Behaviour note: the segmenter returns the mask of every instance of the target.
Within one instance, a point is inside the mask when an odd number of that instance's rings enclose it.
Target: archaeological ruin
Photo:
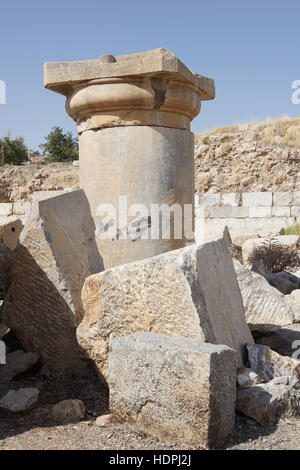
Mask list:
[[[214,80],[191,72],[171,51],[161,48],[139,53],[119,56],[103,55],[93,60],[73,62],[46,62],[44,70],[44,86],[66,98],[66,111],[76,123],[80,138],[79,157],[72,170],[79,171],[80,189],[76,185],[76,177],[68,177],[70,187],[42,186],[42,169],[34,177],[40,181],[39,190],[23,189],[0,204],[0,258],[1,268],[0,352],[5,348],[6,359],[0,358],[0,412],[28,412],[41,404],[46,381],[58,376],[59,391],[45,422],[61,424],[83,420],[88,416],[96,427],[113,429],[117,427],[151,437],[157,443],[179,444],[194,449],[222,448],[234,432],[238,416],[243,416],[260,426],[276,426],[280,419],[300,415],[300,358],[297,354],[300,340],[300,235],[285,233],[286,228],[298,221],[300,194],[295,187],[287,191],[272,190],[244,191],[237,177],[229,192],[216,169],[210,173],[204,167],[221,150],[221,144],[208,146],[211,136],[195,146],[190,124],[200,111],[202,101],[213,100],[215,96]],[[90,400],[78,399],[75,384],[83,382],[96,403],[101,399],[105,403],[98,414],[90,407]],[[203,168],[198,154],[195,175],[194,148],[203,149]],[[62,389],[67,377],[71,376],[71,394]],[[231,139],[226,135],[224,146]]]

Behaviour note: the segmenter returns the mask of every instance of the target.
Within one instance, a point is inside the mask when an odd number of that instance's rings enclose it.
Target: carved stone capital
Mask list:
[[[66,111],[76,121],[79,134],[88,130],[110,127],[129,126],[154,126],[189,129],[191,120],[199,113],[202,100],[214,99],[214,81],[193,73],[170,52],[165,49],[158,49],[148,52],[117,57],[106,55],[91,61],[64,63],[45,63],[45,86],[50,89],[66,96]]]

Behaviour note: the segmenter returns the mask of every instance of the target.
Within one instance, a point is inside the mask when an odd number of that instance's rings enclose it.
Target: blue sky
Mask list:
[[[215,101],[204,102],[201,113],[192,123],[192,131],[199,132],[225,125],[247,122],[252,119],[265,119],[268,115],[275,118],[285,114],[295,117],[300,115],[300,106],[291,103],[292,81],[300,79],[300,0],[238,0],[159,0],[116,0],[112,1],[92,0],[52,0],[48,2],[40,0],[2,0],[0,6],[0,80],[5,81],[7,89],[6,105],[0,105],[0,136],[5,135],[9,129],[13,136],[22,135],[30,148],[37,148],[54,124],[76,133],[75,123],[67,116],[64,106],[64,97],[43,89],[43,62],[48,61],[64,61],[92,59],[104,54],[120,55],[164,47],[172,51],[193,71],[215,79],[217,94]]]

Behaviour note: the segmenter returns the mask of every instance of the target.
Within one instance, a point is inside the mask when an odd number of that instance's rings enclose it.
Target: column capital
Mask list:
[[[66,96],[66,109],[69,115],[76,121],[78,132],[81,133],[87,130],[108,127],[139,125],[169,127],[185,129],[189,129],[191,120],[199,114],[202,100],[212,100],[215,96],[214,80],[192,73],[171,51],[162,48],[140,53],[120,56],[104,55],[94,60],[71,62],[45,63],[44,84],[46,88]]]

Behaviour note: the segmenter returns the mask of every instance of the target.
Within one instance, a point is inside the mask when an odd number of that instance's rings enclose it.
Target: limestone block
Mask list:
[[[15,280],[11,285],[4,303],[2,315],[4,321],[15,333],[25,350],[37,352],[49,368],[75,368],[81,364],[75,332],[77,324],[81,321],[83,313],[80,295],[85,278],[93,273],[101,271],[103,265],[94,240],[94,227],[86,197],[82,189],[53,198],[44,200],[32,204],[32,211],[20,238],[20,243],[13,253],[11,277]]]
[[[231,207],[231,217],[242,218],[250,217],[249,216],[249,208],[245,207]]]
[[[293,200],[293,193],[291,192],[274,192],[273,195],[273,206],[289,206],[292,204]]]
[[[17,202],[13,203],[13,214],[16,215],[24,215],[28,216],[30,215],[31,207],[31,203],[29,202]]]
[[[300,206],[292,206],[291,209],[291,215],[295,217],[300,217]]]
[[[2,216],[6,216],[12,215],[13,211],[13,204],[11,203],[0,203],[0,215]]]
[[[231,207],[215,206],[207,206],[204,211],[205,217],[216,218],[224,218],[231,217]]]
[[[252,218],[258,218],[271,217],[272,213],[272,209],[270,205],[270,207],[261,207],[257,206],[259,207],[249,207],[249,217]]]
[[[295,218],[293,217],[286,218],[280,217],[270,217],[268,218],[253,218],[245,220],[245,226],[246,230],[251,232],[255,231],[259,231],[260,234],[266,236],[270,234],[277,234],[283,227],[287,227],[295,223]]]
[[[221,201],[224,206],[228,206],[235,207],[239,206],[240,201],[241,197],[240,193],[225,193],[221,195]]]
[[[119,417],[132,423],[136,428],[164,440],[186,443],[197,448],[214,448],[223,444],[226,438],[233,431],[235,420],[236,375],[236,352],[225,346],[208,344],[197,340],[148,333],[138,333],[114,339],[110,342],[109,369],[110,410]]]
[[[110,339],[139,331],[151,331],[156,333],[200,339],[215,344],[224,344],[237,350],[241,364],[245,342],[252,342],[252,337],[245,320],[242,301],[231,257],[224,238],[201,245],[193,245],[148,259],[120,266],[86,278],[82,293],[82,300],[84,311],[84,318],[77,330],[77,336],[80,346],[93,361],[102,375],[107,378],[108,358],[108,347]]]
[[[293,205],[296,206],[300,206],[300,192],[298,191],[299,192],[294,192],[294,196]]]
[[[241,293],[247,322],[251,331],[270,332],[278,329],[282,326],[293,323],[294,317],[292,310],[288,301],[283,294],[269,284],[264,277],[251,271],[242,265],[235,259],[234,264]]]
[[[205,193],[202,195],[202,199],[201,203],[205,206],[219,206],[221,201],[221,197],[220,193]]]
[[[291,207],[289,206],[281,206],[277,205],[279,206],[273,206],[272,209],[272,217],[290,217],[291,215]]]
[[[242,206],[245,207],[262,207],[266,206],[268,207],[272,206],[272,192],[251,192],[247,193],[243,193],[242,196]]]

